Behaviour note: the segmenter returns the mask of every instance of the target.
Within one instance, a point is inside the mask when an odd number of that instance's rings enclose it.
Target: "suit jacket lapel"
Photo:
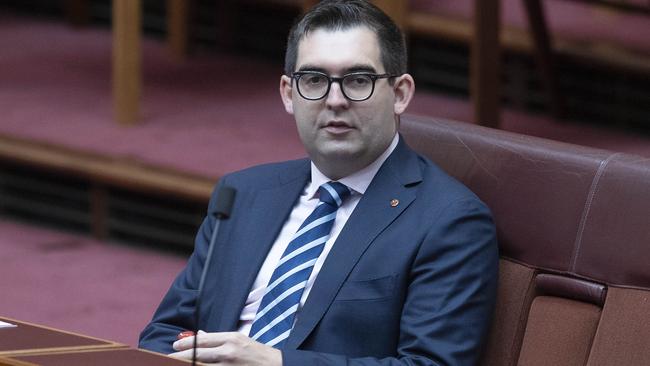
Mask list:
[[[415,190],[408,187],[413,184],[421,181],[421,174],[417,161],[417,157],[404,143],[402,138],[396,149],[386,161],[375,177],[339,235],[320,272],[312,288],[309,296],[287,341],[285,348],[294,349],[299,347],[320,320],[329,307],[350,272],[366,249],[380,233],[398,217],[404,209],[408,207],[415,198]],[[390,205],[392,199],[399,199],[399,203],[395,208]]]
[[[213,300],[221,302],[222,306],[210,307],[222,309],[219,313],[209,314],[217,320],[213,324],[218,324],[218,330],[232,330],[236,329],[240,314],[252,285],[267,254],[295,203],[305,186],[309,177],[310,166],[307,161],[299,172],[279,172],[279,181],[274,184],[270,182],[268,189],[257,192],[247,205],[248,209],[245,213],[247,224],[238,226],[239,232],[235,235],[231,235],[231,242],[227,243],[227,249],[220,254],[219,262],[223,267],[216,276],[222,276],[217,280],[222,282],[223,288],[214,293],[224,294],[222,298]]]

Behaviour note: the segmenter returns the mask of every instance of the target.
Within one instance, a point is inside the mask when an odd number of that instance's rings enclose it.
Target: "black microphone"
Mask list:
[[[195,321],[195,331],[193,347],[192,365],[196,365],[196,356],[197,342],[199,327],[200,309],[203,290],[205,284],[205,280],[209,271],[212,255],[221,220],[226,219],[230,216],[231,210],[233,205],[236,192],[234,188],[222,185],[216,195],[216,205],[214,214],[216,218],[215,224],[209,244],[208,250],[199,283],[197,293],[195,304],[195,311],[194,315]]]

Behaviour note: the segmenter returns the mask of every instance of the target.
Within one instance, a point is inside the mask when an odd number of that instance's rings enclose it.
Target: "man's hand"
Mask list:
[[[199,330],[198,334],[196,355],[198,361],[206,363],[218,363],[221,365],[249,365],[282,366],[282,356],[280,351],[276,349],[255,341],[238,332],[230,332],[208,333]],[[190,336],[174,342],[173,347],[177,352],[170,354],[169,356],[188,360],[192,359],[194,337]]]

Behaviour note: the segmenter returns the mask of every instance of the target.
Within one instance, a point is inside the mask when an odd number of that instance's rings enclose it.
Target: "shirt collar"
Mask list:
[[[338,182],[343,183],[352,190],[353,194],[359,194],[363,195],[381,166],[394,150],[399,142],[399,134],[396,133],[391,143],[385,151],[373,162],[364,168],[348,176],[339,179]],[[312,161],[311,163],[311,182],[308,186],[306,193],[309,198],[314,198],[319,187],[323,184],[332,180],[324,175],[316,166]]]

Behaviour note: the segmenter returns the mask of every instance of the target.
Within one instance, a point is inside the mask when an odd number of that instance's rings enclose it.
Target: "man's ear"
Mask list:
[[[415,85],[413,77],[409,74],[403,74],[395,79],[395,82],[393,86],[395,92],[394,113],[397,115],[401,115],[405,111],[409,104],[413,96],[415,89]]]
[[[292,83],[292,79],[286,75],[282,75],[281,77],[279,90],[286,112],[293,115],[293,102],[292,98],[293,94]]]

